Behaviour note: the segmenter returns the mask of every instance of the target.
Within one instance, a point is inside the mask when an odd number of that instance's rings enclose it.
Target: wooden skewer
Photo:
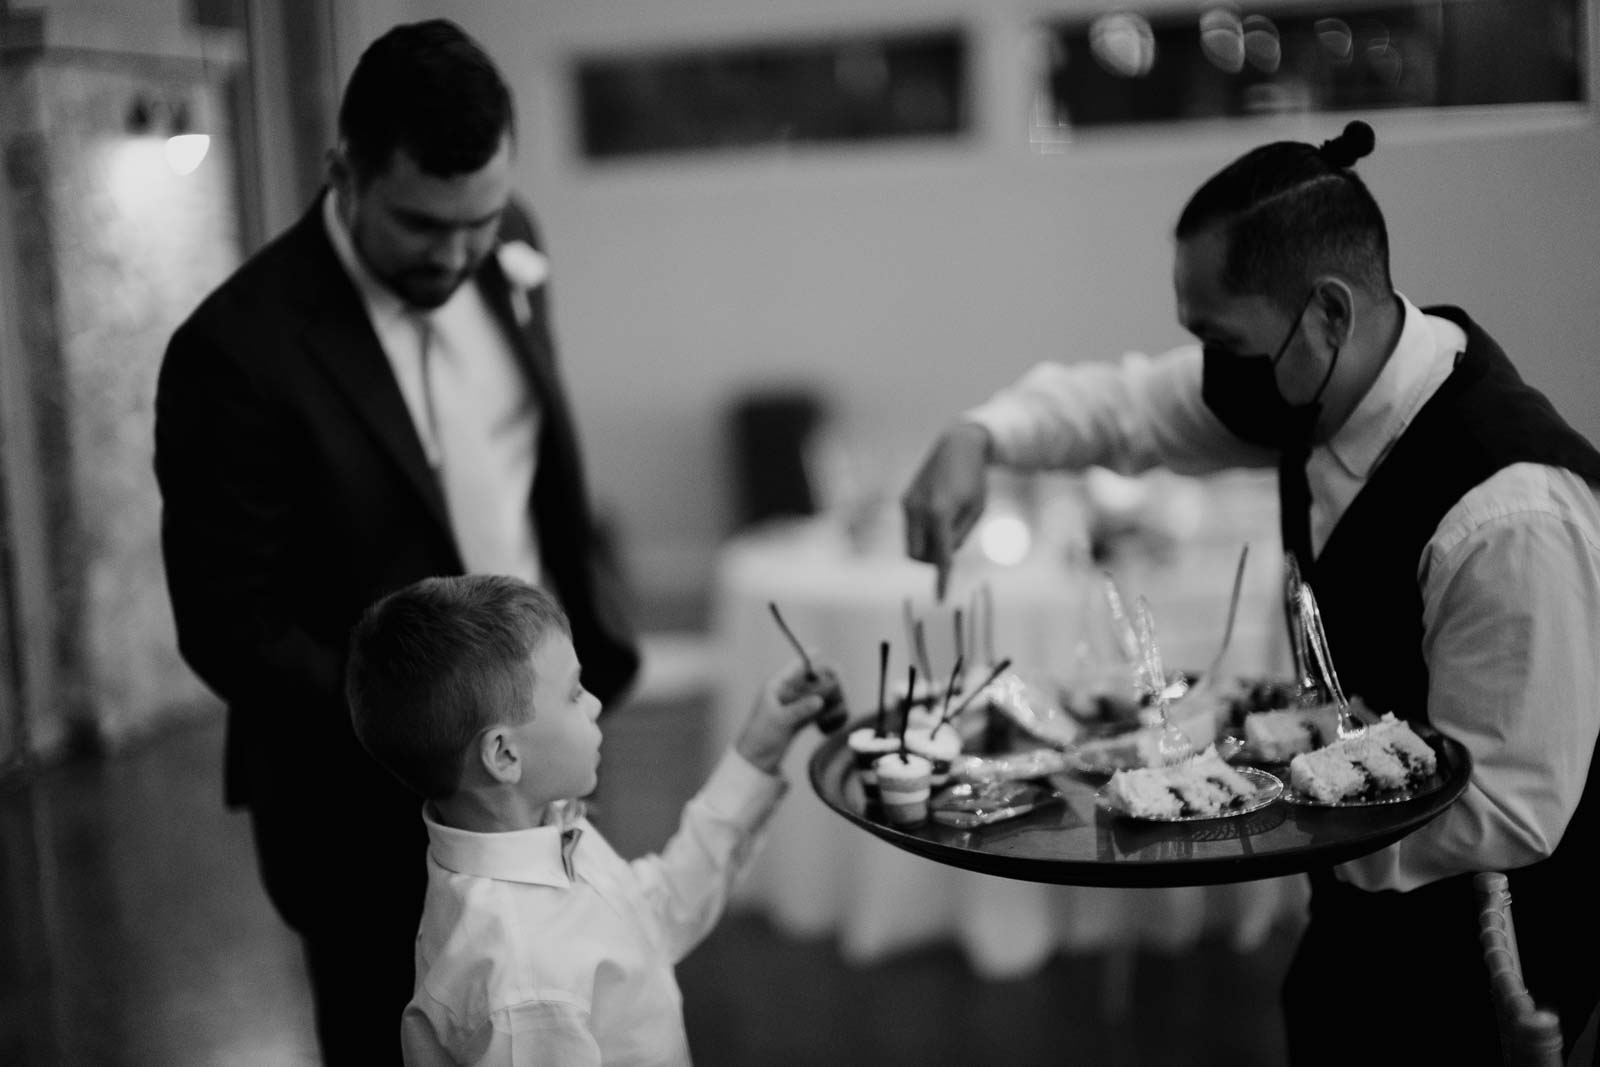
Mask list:
[[[902,718],[899,738],[900,742],[899,749],[902,761],[906,761],[907,751],[906,733],[910,717],[910,694],[914,693],[917,674],[917,668],[915,663],[908,665],[907,702],[905,706],[905,713]]]
[[[983,648],[986,662],[994,662],[995,657],[994,636],[994,600],[991,586],[985,581],[981,589],[983,609]]]
[[[968,632],[965,647],[970,650],[974,662],[978,659],[981,649],[979,626],[981,615],[981,599],[980,592],[975,589],[972,594],[971,607],[967,620]]]
[[[875,736],[880,737],[886,736],[886,682],[890,645],[888,641],[880,641],[880,664],[877,712]]]
[[[955,662],[949,684],[945,692],[941,714],[934,727],[930,732],[930,736],[937,733],[939,729],[943,727],[949,719],[949,708],[955,689],[964,667],[964,656],[958,655]]]
[[[1008,657],[996,665],[982,683],[966,696],[961,705],[952,713],[948,717],[952,719],[960,715],[972,702],[977,696],[1000,676],[1011,665],[1011,661]]]
[[[902,600],[902,618],[906,648],[913,650],[912,655],[915,656],[915,615],[911,600],[909,597]]]
[[[800,657],[804,666],[805,674],[808,679],[815,679],[817,675],[814,666],[805,649],[783,618],[775,602],[769,602],[769,609],[778,626]]]
[[[925,634],[925,630],[922,620],[918,619],[913,626],[914,641],[917,661],[918,665],[927,684],[931,686],[934,682],[934,676],[931,665],[931,659],[928,653]]]

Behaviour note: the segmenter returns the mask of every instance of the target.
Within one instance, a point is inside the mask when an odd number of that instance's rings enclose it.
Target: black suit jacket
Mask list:
[[[339,262],[323,227],[320,199],[295,226],[244,264],[179,327],[168,347],[157,388],[155,468],[163,498],[163,550],[180,648],[185,660],[228,705],[227,790],[229,803],[327,812],[330,804],[366,805],[363,791],[399,788],[360,749],[350,725],[342,684],[348,634],[363,609],[378,597],[423,577],[462,573],[441,493],[357,290]],[[506,278],[491,254],[474,279],[509,334],[541,408],[538,468],[529,504],[535,519],[545,579],[569,613],[586,686],[607,704],[625,692],[639,660],[616,566],[602,545],[592,520],[572,414],[559,381],[543,286],[530,293],[530,321],[517,325]],[[513,205],[502,224],[502,237],[538,244],[530,219]],[[389,799],[416,821],[416,801]]]

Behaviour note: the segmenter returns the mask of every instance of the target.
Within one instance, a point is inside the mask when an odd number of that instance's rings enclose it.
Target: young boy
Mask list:
[[[831,670],[810,678],[798,664],[768,681],[738,739],[685,810],[678,830],[661,853],[626,863],[584,817],[581,797],[594,790],[600,755],[599,702],[583,688],[567,619],[550,595],[515,578],[473,575],[423,580],[371,606],[354,631],[347,684],[356,735],[376,759],[424,798],[423,816],[429,836],[427,897],[416,946],[416,990],[400,1021],[406,1064],[668,1065],[690,1062],[674,966],[711,930],[757,833],[786,789],[777,768],[792,739],[828,705],[839,707],[838,685]]]

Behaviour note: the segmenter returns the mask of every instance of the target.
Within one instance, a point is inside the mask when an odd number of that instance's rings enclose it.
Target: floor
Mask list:
[[[135,1067],[316,1064],[304,976],[295,941],[279,923],[258,886],[245,819],[220,806],[220,719],[208,713],[117,755],[55,767],[0,792],[0,1064]],[[1272,1066],[1282,1059],[1276,995],[1293,932],[1259,952],[1241,955],[1219,944],[1177,957],[1141,954],[1133,960],[1131,1013],[1108,1018],[1104,998],[1118,962],[1095,955],[1057,957],[1037,976],[1003,983],[978,980],[953,946],[930,947],[869,968],[846,964],[828,941],[796,941],[776,933],[758,915],[732,914],[680,968],[690,1040],[699,1066],[872,1063],[876,1067],[941,1063]],[[699,778],[706,705],[691,693],[625,709],[607,717],[606,777],[596,817],[626,855],[661,844]]]

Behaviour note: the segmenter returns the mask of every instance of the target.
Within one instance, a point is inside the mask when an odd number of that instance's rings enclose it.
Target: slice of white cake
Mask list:
[[[1330,804],[1369,798],[1385,792],[1416,785],[1436,772],[1437,758],[1432,748],[1403,721],[1390,714],[1386,714],[1360,737],[1337,742],[1293,758],[1290,764],[1290,785],[1297,791],[1321,803]]]
[[[1367,735],[1382,738],[1388,750],[1404,763],[1413,781],[1431,776],[1437,772],[1437,756],[1431,745],[1413,731],[1407,723],[1387,713],[1378,723],[1370,727]]]
[[[1338,707],[1332,704],[1309,708],[1296,708],[1255,712],[1245,716],[1243,721],[1246,743],[1256,758],[1266,761],[1287,761],[1297,754],[1330,744],[1337,739]]]
[[[1141,818],[1166,819],[1220,815],[1255,796],[1256,788],[1245,776],[1222,760],[1214,746],[1208,746],[1203,752],[1186,760],[1164,767],[1145,767],[1117,771],[1106,784],[1105,794],[1112,807],[1121,812]]]

